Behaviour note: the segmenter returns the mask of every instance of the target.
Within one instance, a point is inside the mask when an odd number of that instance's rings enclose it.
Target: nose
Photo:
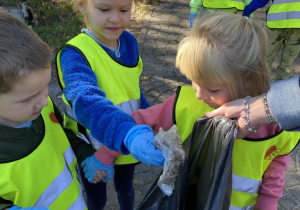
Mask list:
[[[204,100],[208,98],[205,88],[200,88],[202,87],[197,86],[196,93],[196,98],[200,100]]]
[[[114,22],[114,23],[119,21],[120,19],[119,11],[112,11],[110,15],[109,20],[110,22]]]
[[[47,100],[48,94],[48,86],[41,94],[39,98],[39,100],[36,106],[36,107],[40,109],[48,105],[48,98]]]

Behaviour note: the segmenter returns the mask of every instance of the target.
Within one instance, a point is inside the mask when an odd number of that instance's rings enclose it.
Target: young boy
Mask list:
[[[6,11],[0,10],[0,146],[0,209],[29,209],[33,210],[48,209],[55,210],[72,209],[80,210],[87,209],[75,169],[77,160],[71,148],[71,144],[76,154],[79,162],[92,155],[95,151],[91,146],[78,139],[73,133],[67,130],[64,131],[59,123],[61,117],[57,109],[48,96],[48,84],[51,78],[51,50],[30,28]]]

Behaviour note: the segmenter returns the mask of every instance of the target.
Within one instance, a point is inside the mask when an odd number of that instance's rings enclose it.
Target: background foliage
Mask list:
[[[73,0],[28,0],[30,4],[39,23],[38,27],[32,26],[33,30],[55,51],[56,51],[61,47],[71,38],[77,35],[84,26],[84,20],[80,13],[73,7]],[[132,18],[131,25],[133,25],[132,29],[134,34],[138,36],[139,28],[141,28],[144,15],[148,12],[152,5],[158,3],[160,0],[133,0],[133,5]],[[1,0],[0,6],[19,6],[19,0]]]

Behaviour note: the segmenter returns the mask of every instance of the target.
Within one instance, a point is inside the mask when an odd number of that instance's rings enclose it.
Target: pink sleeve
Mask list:
[[[138,125],[139,124],[144,124],[149,126],[156,132],[158,132],[161,126],[164,130],[168,130],[173,124],[173,116],[172,118],[174,99],[175,101],[175,95],[174,95],[170,97],[163,103],[157,104],[150,107],[146,109],[141,109],[131,114],[135,119]]]
[[[95,152],[95,156],[97,160],[98,160],[105,165],[107,165],[109,166],[114,164],[116,157],[117,157],[123,154],[122,153],[118,151],[114,151],[107,148],[107,147],[103,145]]]
[[[282,190],[284,185],[284,176],[287,169],[289,165],[290,158],[290,154],[283,156],[276,156],[273,160],[269,165],[264,174],[262,181],[262,183],[259,190],[259,196],[257,201],[255,207],[262,210],[277,210],[277,205],[278,199],[282,196],[283,192]]]

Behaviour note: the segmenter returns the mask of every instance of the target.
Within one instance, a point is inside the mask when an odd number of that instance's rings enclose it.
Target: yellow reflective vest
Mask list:
[[[66,44],[69,46],[74,47],[81,52],[81,54],[85,57],[91,68],[96,73],[99,88],[105,92],[107,98],[111,100],[115,106],[120,108],[127,113],[130,114],[140,108],[140,95],[139,78],[141,74],[143,66],[141,58],[136,66],[125,66],[112,59],[105,51],[95,40],[85,33],[82,33],[72,39]],[[84,139],[86,137],[90,140],[94,147],[98,149],[101,145],[101,143],[92,137],[89,131],[84,129],[84,133],[79,129],[80,125],[75,120],[72,109],[63,95],[63,99],[66,105],[66,110],[64,115],[65,127],[69,128],[79,135]],[[115,164],[126,164],[135,163],[139,162],[130,155],[122,155],[116,158]],[[65,87],[59,60],[61,51],[59,52],[57,58],[57,66],[59,78],[62,87]]]
[[[270,28],[300,28],[300,3],[299,1],[291,0],[274,0],[271,6],[268,11],[267,16],[267,26]]]
[[[38,147],[26,157],[10,162],[0,164],[0,170],[1,176],[0,180],[1,198],[12,201],[16,205],[22,207],[37,207],[55,210],[82,210],[87,209],[85,203],[80,184],[77,178],[76,171],[77,161],[67,138],[61,126],[54,115],[52,100],[48,97],[49,105],[44,107],[41,114],[45,125],[45,133],[44,138]]]
[[[238,10],[244,10],[245,4],[245,0],[203,0],[203,6],[207,8],[225,9],[232,8],[236,8]],[[247,1],[246,6],[248,3]]]
[[[250,209],[254,206],[258,197],[259,188],[262,180],[263,175],[270,163],[276,156],[289,154],[297,145],[299,142],[300,136],[300,132],[290,132],[282,131],[274,135],[259,139],[252,139],[248,138],[240,139],[236,139],[234,143],[233,154],[233,172],[232,176],[233,182],[232,186],[231,209],[237,210]],[[185,140],[192,131],[193,125],[198,118],[204,116],[207,111],[214,110],[202,101],[196,99],[195,92],[192,87],[188,86],[178,87],[177,96],[174,105],[174,121],[178,128],[181,139]]]

